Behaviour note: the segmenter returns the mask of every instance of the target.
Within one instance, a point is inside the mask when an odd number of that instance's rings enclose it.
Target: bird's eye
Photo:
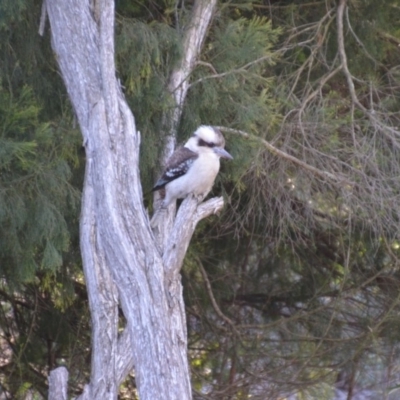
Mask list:
[[[207,141],[206,143],[203,139],[199,139],[198,141],[198,145],[204,147],[208,146],[207,145]]]
[[[210,143],[203,140],[204,139],[199,139],[198,144],[200,146],[213,148],[215,145],[214,143]]]

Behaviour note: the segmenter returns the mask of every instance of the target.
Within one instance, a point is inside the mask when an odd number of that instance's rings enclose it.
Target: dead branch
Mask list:
[[[370,120],[372,124],[382,131],[382,132],[391,142],[394,146],[400,149],[400,144],[397,139],[400,138],[400,131],[393,127],[387,125],[383,123],[375,116],[373,112],[368,110],[360,103],[355,90],[354,79],[348,68],[347,56],[346,54],[344,41],[343,20],[344,11],[346,7],[347,0],[340,0],[337,10],[337,31],[339,53],[343,72],[347,81],[347,85],[352,101],[358,109],[362,111]]]
[[[219,307],[214,296],[211,285],[206,272],[202,263],[200,259],[197,259],[197,262],[204,281],[210,300],[215,311],[218,316],[226,323],[230,326],[232,330],[236,332],[238,334],[237,330],[233,321],[224,314]]]
[[[61,366],[50,372],[49,379],[49,400],[67,400],[68,398],[67,394],[68,384],[68,372],[65,367]]]
[[[221,126],[216,127],[222,131],[230,133],[237,134],[247,139],[253,140],[263,144],[270,152],[301,167],[324,179],[327,179],[341,185],[346,184],[350,184],[349,180],[346,177],[333,174],[327,171],[321,170],[281,150],[274,146],[264,139],[240,130],[225,127]]]

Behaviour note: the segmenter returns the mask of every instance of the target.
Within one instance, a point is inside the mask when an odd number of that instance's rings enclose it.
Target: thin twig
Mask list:
[[[308,65],[310,65],[309,70],[310,71],[313,62],[315,58],[316,54],[323,44],[328,34],[330,24],[331,24],[334,18],[333,9],[330,9],[324,16],[316,25],[311,28],[316,30],[313,37],[307,41],[311,42],[315,41],[317,43],[312,47],[311,53],[307,59],[296,72],[296,77],[288,96],[289,98],[293,94],[302,73]],[[327,19],[327,22],[325,26],[323,24]],[[321,31],[324,26],[323,32],[321,35]]]
[[[347,25],[354,38],[358,44],[364,51],[367,57],[377,65],[378,65],[386,69],[387,69],[387,67],[370,55],[370,54],[363,43],[359,38],[354,31],[350,22],[348,8],[347,6],[345,12]]]
[[[321,78],[317,88],[311,94],[305,98],[299,111],[299,114],[302,114],[306,106],[322,89],[325,84],[339,72],[342,68],[342,66],[340,65],[330,72]]]
[[[271,64],[273,61],[273,57],[270,55],[266,55],[250,62],[236,69],[233,69],[222,73],[206,76],[195,81],[190,84],[189,87],[190,88],[193,86],[206,80],[213,79],[217,79],[230,75],[237,73],[244,72],[246,72],[248,68],[254,65],[266,60],[270,60]]]
[[[201,261],[198,257],[197,260],[199,267],[201,273],[204,280],[205,285],[210,299],[213,307],[217,315],[225,322],[229,325],[230,325],[233,331],[238,334],[237,328],[236,327],[233,321],[224,314],[219,307],[213,294],[212,288],[206,272],[203,265]]]
[[[277,4],[269,5],[253,4],[252,6],[253,8],[264,9],[272,9],[270,8],[276,9],[280,9],[291,8],[295,5],[292,3],[286,5]],[[322,1],[314,1],[305,3],[301,3],[297,4],[295,6],[300,8],[303,7],[313,7],[327,4],[325,0]]]
[[[352,184],[343,176],[339,176],[331,173],[327,171],[322,170],[310,165],[299,159],[281,150],[274,146],[266,140],[241,130],[219,126],[218,129],[225,132],[237,134],[245,138],[257,141],[261,143],[272,153],[276,155],[292,162],[296,164],[322,178],[330,180],[340,184]]]
[[[400,149],[400,145],[395,137],[390,134],[400,137],[400,133],[398,130],[383,123],[371,112],[362,105],[357,96],[353,80],[354,79],[349,70],[347,60],[344,42],[343,23],[343,15],[347,0],[340,0],[337,10],[337,30],[339,54],[341,59],[342,69],[347,81],[347,84],[350,95],[353,102],[370,120],[375,127],[381,129],[382,133],[387,137],[396,148]]]
[[[213,73],[217,75],[218,73],[212,64],[207,62],[201,61],[200,60],[196,62],[196,65],[202,65],[207,67],[212,70]]]
[[[44,34],[46,20],[47,14],[47,6],[46,1],[48,0],[43,0],[42,4],[41,11],[40,23],[38,32],[40,36],[43,36]]]

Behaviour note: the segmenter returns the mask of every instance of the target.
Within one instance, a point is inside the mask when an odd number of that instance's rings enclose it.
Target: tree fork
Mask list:
[[[191,391],[187,351],[186,325],[179,271],[197,221],[220,210],[223,205],[222,199],[212,199],[198,206],[197,199],[190,197],[183,202],[164,251],[160,254],[142,202],[142,193],[138,170],[140,136],[136,129],[134,118],[121,92],[115,75],[114,54],[114,1],[108,0],[98,1],[95,16],[90,1],[72,0],[67,3],[61,0],[43,3],[50,19],[52,43],[66,87],[81,127],[86,153],[86,172],[81,220],[81,249],[92,317],[92,368],[91,379],[80,399],[117,399],[119,384],[134,363],[139,396],[142,400],[159,398],[161,392],[164,399],[191,400]],[[124,334],[118,339],[118,320],[117,316],[118,294],[130,335]],[[50,380],[51,389],[62,371],[62,381],[66,386],[65,370],[59,370],[52,373]],[[58,399],[56,391],[50,391],[50,398]],[[128,351],[133,357],[126,357]]]

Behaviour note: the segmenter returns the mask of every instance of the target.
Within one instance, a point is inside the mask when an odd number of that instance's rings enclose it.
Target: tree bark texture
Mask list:
[[[183,42],[183,56],[180,61],[173,70],[169,79],[168,88],[174,99],[175,106],[172,111],[172,115],[169,115],[167,119],[171,127],[169,132],[168,139],[165,146],[165,152],[164,156],[166,161],[175,149],[176,141],[176,129],[182,114],[183,107],[187,94],[190,82],[189,78],[194,68],[197,61],[205,39],[207,31],[216,8],[217,0],[199,0],[195,1],[189,25],[184,33]]]
[[[68,400],[67,393],[68,370],[65,367],[60,367],[50,373],[49,380],[49,400]]]
[[[142,202],[142,191],[139,176],[139,155],[140,135],[136,128],[133,116],[125,100],[115,76],[114,53],[114,0],[102,0],[94,4],[88,0],[52,0],[45,3],[51,26],[52,45],[82,132],[86,154],[86,167],[80,228],[82,256],[92,318],[92,365],[91,380],[80,397],[86,399],[116,399],[119,385],[135,363],[135,375],[140,399],[191,399],[191,391],[187,351],[186,325],[179,270],[196,224],[201,219],[219,210],[223,204],[222,199],[213,199],[198,206],[197,199],[191,197],[183,202],[170,236],[165,243],[165,250],[158,247]],[[120,303],[127,321],[127,332],[118,337],[118,307]]]
[[[176,138],[177,129],[182,113],[189,86],[191,74],[199,57],[206,35],[209,26],[216,8],[217,0],[195,0],[191,17],[188,25],[183,33],[183,46],[182,57],[172,71],[168,83],[168,89],[174,101],[174,106],[163,117],[163,123],[165,139],[162,160],[162,166],[166,165],[169,158],[175,150],[177,141]],[[176,208],[175,204],[168,206],[167,212],[165,212],[155,233],[160,247],[165,248],[169,234],[173,225]],[[154,203],[156,209],[160,207],[161,199],[157,191],[154,196]]]

